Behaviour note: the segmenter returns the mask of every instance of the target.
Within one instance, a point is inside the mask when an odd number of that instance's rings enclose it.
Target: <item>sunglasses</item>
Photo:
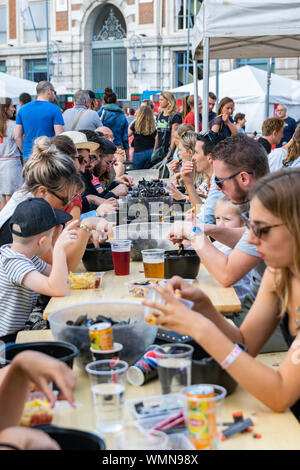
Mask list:
[[[97,156],[93,155],[89,155],[91,156],[88,158],[90,158],[90,162],[97,161]]]
[[[243,213],[242,216],[245,222],[246,227],[250,230],[252,230],[255,236],[260,239],[262,236],[263,235],[268,234],[272,228],[273,228],[285,225],[284,223],[271,225],[269,226],[264,226],[262,227],[252,223],[250,221]]]
[[[76,156],[76,158],[77,158],[80,165],[84,164],[88,165],[90,162],[91,157],[89,155],[89,161],[86,161],[84,156],[80,155]]]
[[[81,195],[78,193],[76,194],[70,199],[65,198],[52,191],[48,190],[47,190],[49,193],[53,195],[61,201],[65,207],[69,206],[72,201],[78,196]]]
[[[241,173],[241,171],[240,171],[222,179],[220,179],[215,176],[215,183],[221,190],[223,186],[223,183],[227,180],[233,179],[235,177]],[[253,174],[253,172],[249,171],[244,171],[244,172],[249,174]]]

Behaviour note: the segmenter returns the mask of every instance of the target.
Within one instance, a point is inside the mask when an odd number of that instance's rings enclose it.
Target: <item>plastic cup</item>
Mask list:
[[[158,359],[158,374],[162,392],[162,394],[177,393],[191,384],[191,374],[192,356],[194,349],[191,345],[180,343],[172,343],[161,345],[160,356]]]
[[[111,246],[113,262],[116,275],[129,275],[130,271],[130,262],[131,240],[116,240],[111,242]]]
[[[200,450],[217,450],[219,441],[220,431],[220,427],[222,426],[223,418],[222,414],[223,410],[223,402],[227,392],[223,387],[217,385],[207,384],[198,384],[186,388],[181,392],[184,404],[184,411],[188,434],[189,439],[195,449]]]
[[[142,432],[137,428],[132,426],[126,428],[120,433],[115,436],[115,443],[118,450],[165,450],[169,448],[169,438],[164,432],[160,431]]]
[[[126,379],[126,372],[128,368],[128,363],[120,360],[101,360],[90,363],[86,366],[86,370],[89,376],[92,395],[95,413],[97,431],[107,433],[120,431],[123,427],[124,421],[123,412],[124,414],[124,406]]]
[[[147,250],[141,250],[143,261],[145,278],[164,279],[164,256],[165,250],[161,249],[151,249]]]
[[[94,349],[92,346],[90,349],[94,361],[112,359],[118,357],[121,352],[123,348],[123,345],[119,343],[114,342],[113,344],[113,348],[110,350],[100,350]]]

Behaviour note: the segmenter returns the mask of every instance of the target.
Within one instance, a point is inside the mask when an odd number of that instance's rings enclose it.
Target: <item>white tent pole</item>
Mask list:
[[[272,64],[272,58],[269,58],[267,64],[267,81],[266,86],[265,105],[265,118],[266,120],[269,116],[269,109],[270,91],[271,78]]]
[[[195,132],[198,132],[199,130],[199,121],[198,102],[198,63],[196,58],[193,62],[193,69],[194,89],[194,96],[195,122]]]
[[[215,103],[216,109],[217,109],[219,102],[219,59],[216,59],[216,91],[215,89],[216,95],[216,105]]]
[[[208,109],[209,87],[209,77],[210,73],[209,69],[210,61],[209,63],[210,52],[209,50],[210,46],[210,42],[209,38],[205,37],[204,39],[203,60],[203,96],[202,119],[202,132],[204,133],[208,131]]]

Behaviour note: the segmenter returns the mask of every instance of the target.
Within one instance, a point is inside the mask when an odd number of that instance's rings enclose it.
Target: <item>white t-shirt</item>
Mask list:
[[[233,287],[235,290],[237,295],[242,303],[246,294],[248,294],[250,290],[251,278],[251,271],[250,271],[242,278],[233,285]],[[229,256],[233,249],[219,242],[216,241],[212,243],[216,248],[226,255]]]
[[[286,157],[287,153],[287,150],[283,148],[277,148],[279,149],[275,149],[268,154],[268,160],[269,164],[270,172],[274,172],[283,168],[293,168],[300,167],[300,156],[295,160],[292,161],[285,164],[283,162]]]
[[[24,328],[26,322],[29,316],[36,304],[37,298],[39,294],[29,289],[22,284],[25,275],[32,271],[36,270],[42,273],[46,268],[47,264],[39,258],[35,256],[30,259],[10,248],[10,245],[3,245],[0,249],[0,337],[14,333]]]

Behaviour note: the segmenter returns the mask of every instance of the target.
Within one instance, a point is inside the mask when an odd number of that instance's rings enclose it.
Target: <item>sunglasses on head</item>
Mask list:
[[[258,225],[251,223],[251,222],[247,217],[246,215],[242,214],[242,216],[245,222],[246,227],[250,230],[252,230],[255,236],[260,239],[262,235],[268,234],[272,228],[278,227],[286,224],[283,224],[285,223],[271,225],[269,226],[264,226],[262,227]]]
[[[233,179],[235,177],[241,173],[243,172],[241,171],[239,171],[227,177],[220,179],[215,176],[215,183],[221,190],[223,186],[223,183],[227,180]],[[249,171],[243,171],[248,174],[253,174],[253,172]]]

